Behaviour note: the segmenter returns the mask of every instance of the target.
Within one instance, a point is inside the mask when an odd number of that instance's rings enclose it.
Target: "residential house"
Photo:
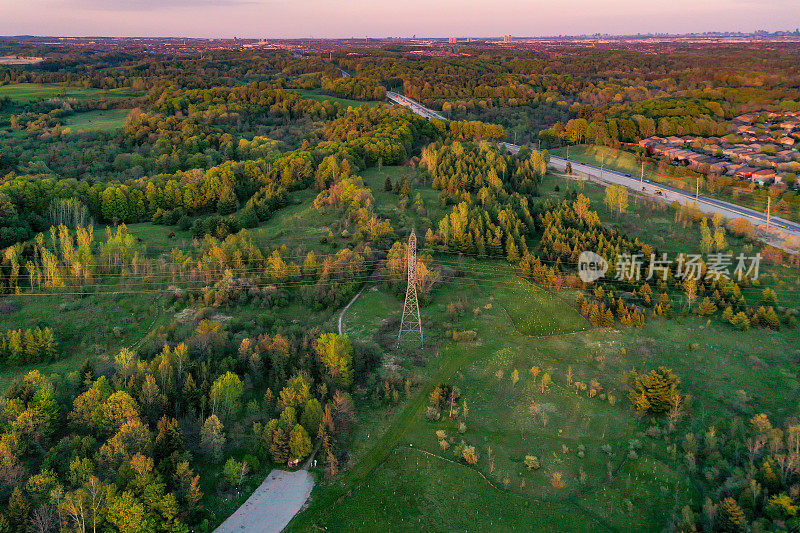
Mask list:
[[[754,183],[758,183],[759,185],[763,185],[770,181],[776,179],[776,174],[774,170],[770,169],[763,169],[752,173],[750,178]]]
[[[754,172],[757,172],[759,169],[748,166],[744,166],[735,171],[734,175],[739,178],[750,179]]]

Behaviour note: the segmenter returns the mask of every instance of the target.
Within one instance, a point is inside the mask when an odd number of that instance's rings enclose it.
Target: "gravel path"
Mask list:
[[[362,288],[351,300],[341,311],[338,318],[338,331],[339,335],[344,334],[343,325],[343,318],[345,313],[361,294],[365,288]]]
[[[294,516],[302,509],[310,494],[314,484],[314,477],[305,469],[292,472],[274,469],[244,504],[219,527],[215,531],[215,533],[280,533],[289,523]]]

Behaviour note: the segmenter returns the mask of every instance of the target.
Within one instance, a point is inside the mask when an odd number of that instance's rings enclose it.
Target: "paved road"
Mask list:
[[[386,98],[393,102],[409,108],[414,113],[429,119],[447,120],[444,116],[424,106],[418,102],[401,94],[391,91],[386,91]]]
[[[214,531],[216,533],[280,533],[301,509],[309,497],[314,484],[314,477],[305,468],[294,472],[275,469],[271,471],[265,480],[239,509]]]
[[[586,174],[605,182],[621,185],[633,190],[670,201],[676,200],[682,203],[691,202],[696,202],[702,212],[712,214],[718,213],[726,219],[740,218],[745,218],[757,225],[766,224],[766,214],[755,210],[719,200],[703,196],[697,197],[693,194],[671,186],[640,179],[623,173],[605,169],[592,165],[571,161],[573,170]],[[779,217],[770,216],[770,225],[791,234],[800,235],[800,224],[783,219]],[[550,155],[550,165],[558,170],[565,170],[567,159]],[[518,152],[521,147],[510,143],[498,143],[505,146],[512,152]]]

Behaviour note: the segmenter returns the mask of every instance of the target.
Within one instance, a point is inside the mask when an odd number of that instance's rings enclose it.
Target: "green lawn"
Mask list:
[[[355,100],[328,95],[323,93],[318,89],[299,89],[295,91],[305,98],[322,102],[326,101],[337,102],[346,108],[349,107],[358,107],[362,105],[366,105],[370,107],[376,106],[382,103],[381,101],[376,101],[372,100],[368,101]]]
[[[634,155],[625,151],[603,146],[585,145],[578,145],[576,146],[570,146],[568,151],[570,160],[586,163],[599,165],[602,163],[606,168],[633,175],[639,177],[641,173],[641,163],[637,161]],[[567,154],[567,148],[558,148],[549,151],[553,154],[563,157]],[[651,178],[655,176],[646,165],[645,170],[645,178]]]
[[[70,128],[73,133],[107,131],[123,128],[130,112],[128,109],[111,109],[109,110],[97,110],[78,113],[70,116],[66,119],[66,127]]]
[[[468,312],[454,320],[453,327],[476,330],[478,337],[473,343],[438,343],[427,353],[427,365],[413,366],[403,351],[389,350],[384,357],[419,377],[421,383],[410,399],[394,407],[367,405],[352,439],[353,467],[334,482],[320,481],[310,507],[292,523],[291,531],[340,530],[368,531],[378,522],[393,531],[416,529],[439,530],[660,530],[667,522],[673,503],[684,504],[695,498],[683,472],[667,450],[688,431],[699,431],[720,417],[749,417],[763,410],[779,420],[793,414],[796,404],[785,399],[795,397],[799,388],[791,354],[800,335],[794,330],[777,334],[766,331],[735,332],[730,326],[695,318],[650,321],[643,330],[581,329],[576,319],[574,331],[535,337],[522,334],[508,309],[507,294],[517,294],[522,287],[508,290],[490,279],[443,286],[422,311],[427,330],[447,327],[451,320],[442,311],[451,299],[462,298],[468,302]],[[655,422],[633,417],[622,376],[628,370],[644,371],[663,365],[674,369],[694,406],[677,432],[652,439],[644,431]],[[361,341],[371,335],[382,319],[399,314],[401,299],[370,287],[345,315],[345,330]],[[470,413],[430,422],[423,417],[432,385],[443,380],[459,387]],[[454,445],[461,440],[476,447],[480,457],[476,466],[467,466],[439,446],[434,431],[445,430]],[[522,297],[517,317],[546,313],[575,313],[562,300]],[[535,365],[554,380],[544,393],[529,369]],[[600,384],[599,393],[593,396],[569,386],[569,380]],[[525,455],[536,455],[543,466],[534,472],[523,465]],[[553,488],[551,478],[561,472],[565,487]],[[641,443],[634,456],[629,454],[631,440]],[[510,379],[515,369],[520,375],[517,384]]]
[[[57,84],[16,83],[0,86],[0,98],[8,96],[14,102],[22,104],[56,97],[83,100],[91,100],[103,98],[128,98],[142,96],[141,92],[126,88],[108,90],[94,89],[88,89]]]
[[[415,187],[413,183],[417,174],[416,169],[406,166],[383,166],[382,168],[372,167],[365,170],[360,173],[366,185],[370,187],[374,197],[376,208],[379,214],[391,220],[394,228],[402,226],[407,227],[414,225],[419,232],[424,224],[434,223],[442,218],[450,210],[443,207],[439,201],[439,192],[424,184]],[[385,181],[387,177],[394,183],[400,182],[404,176],[411,182],[411,199],[412,203],[418,192],[421,196],[424,204],[424,210],[420,213],[415,212],[410,202],[404,209],[400,204],[401,196],[385,189]]]

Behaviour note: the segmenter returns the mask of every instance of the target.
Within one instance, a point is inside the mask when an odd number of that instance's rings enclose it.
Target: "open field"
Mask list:
[[[66,290],[66,294],[53,293],[43,294],[32,293],[5,297],[4,303],[17,310],[0,314],[0,330],[42,327],[48,326],[53,329],[60,353],[64,357],[52,363],[7,368],[0,370],[0,387],[5,388],[11,381],[35,368],[45,374],[56,373],[67,374],[80,368],[88,354],[99,370],[109,369],[111,358],[123,347],[134,347],[154,328],[167,320],[169,312],[163,308],[163,296],[159,294],[104,293],[84,295],[72,295]],[[116,284],[120,290],[126,289],[120,284]]]
[[[684,470],[670,450],[688,432],[702,432],[712,422],[764,412],[779,421],[792,415],[798,406],[784,398],[798,393],[795,345],[800,338],[798,330],[737,332],[727,324],[689,316],[649,320],[644,329],[590,329],[568,303],[575,294],[546,292],[514,276],[497,262],[438,256],[434,259],[464,270],[467,274],[442,286],[422,310],[430,346],[423,352],[390,349],[385,353],[389,366],[409,373],[421,385],[397,404],[378,404],[366,400],[350,445],[353,467],[335,482],[321,482],[314,491],[311,506],[290,525],[290,531],[340,530],[369,531],[378,522],[390,530],[433,530],[474,529],[591,531],[659,530],[666,524],[673,509],[697,500]],[[682,380],[681,389],[692,398],[692,408],[674,433],[663,433],[657,421],[633,416],[624,375],[631,370],[644,372],[659,366],[671,367]],[[603,187],[584,183],[582,189],[605,222],[648,241],[655,238],[666,251],[699,252],[699,230],[675,224],[669,211],[660,213],[641,200],[631,202],[630,213],[617,218],[603,203]],[[399,315],[403,300],[379,287],[368,287],[345,315],[345,330],[359,342],[377,342],[381,321]],[[432,387],[441,381],[458,387],[469,412],[457,405],[452,418],[444,408],[438,421],[426,421],[425,410]],[[776,291],[789,306],[798,300],[796,267],[764,266],[778,281]],[[579,186],[571,180],[548,175],[541,194],[562,198],[567,188]],[[466,465],[451,452],[461,442],[475,447],[479,457],[475,466]],[[441,338],[441,329],[475,330],[476,341],[457,343]],[[446,314],[447,303],[459,299],[467,303],[466,313],[452,318]],[[523,463],[525,455],[536,455],[542,467],[530,471]],[[574,382],[596,383],[596,393],[575,390]],[[729,237],[732,250],[744,250],[748,243]],[[441,448],[436,430],[445,431],[448,449]],[[758,299],[760,289],[745,290],[747,298]],[[412,361],[422,353],[428,362],[420,367]],[[542,389],[542,374],[546,373],[553,382]],[[553,475],[559,473],[564,487],[554,486]]]
[[[142,96],[140,92],[125,88],[108,90],[94,89],[88,89],[57,84],[16,83],[0,86],[0,98],[8,97],[13,101],[20,104],[57,97],[66,99],[91,100],[103,98],[128,98]]]
[[[90,111],[74,114],[67,118],[66,127],[70,128],[74,133],[106,131],[123,128],[131,110],[126,109],[113,109],[109,110],[102,110]]]
[[[457,295],[483,311],[477,316],[469,312],[455,325],[479,332],[475,343],[446,343],[432,355],[428,364],[416,369],[423,381],[416,394],[401,407],[375,407],[383,415],[368,410],[354,439],[355,466],[336,483],[320,485],[309,510],[301,514],[290,530],[306,531],[320,528],[366,531],[378,522],[395,531],[417,526],[431,531],[467,528],[465,520],[475,520],[489,528],[546,530],[558,526],[560,530],[655,530],[665,524],[673,504],[686,504],[694,495],[667,449],[687,431],[699,431],[720,417],[748,417],[762,410],[779,419],[793,413],[796,406],[771,392],[777,388],[794,395],[798,390],[792,345],[799,339],[796,330],[781,335],[761,330],[739,335],[728,326],[690,317],[676,322],[655,319],[642,330],[595,330],[536,337],[520,336],[504,309],[498,285],[488,280],[468,287],[445,287],[423,311],[436,327],[437,303]],[[630,369],[642,371],[662,365],[675,369],[695,407],[677,433],[652,439],[645,432],[654,422],[634,418],[621,376]],[[425,421],[424,413],[431,387],[442,380],[459,387],[470,411],[449,417],[445,409],[439,422]],[[352,305],[347,325],[356,337],[368,331],[363,322],[381,299],[378,291],[366,291],[367,298]],[[452,446],[461,441],[476,447],[480,457],[475,468],[463,464],[437,444],[436,430],[445,430]],[[597,381],[601,391],[593,397],[568,385],[569,375],[572,381]],[[545,392],[529,369],[535,365],[554,379]],[[522,464],[525,455],[535,455],[541,460],[541,469],[531,472]],[[565,488],[553,488],[551,477],[561,472]],[[530,315],[544,311],[533,306],[526,309]],[[391,352],[388,356],[404,361],[402,353]],[[510,379],[514,370],[519,371],[519,383]],[[765,369],[753,376],[754,365]]]
[[[302,97],[322,102],[326,101],[337,102],[344,107],[358,107],[362,105],[366,105],[369,107],[373,107],[381,104],[383,102],[371,100],[366,101],[343,98],[326,94],[317,89],[298,89],[296,90]]]
[[[367,169],[360,173],[364,181],[370,188],[375,199],[376,211],[382,216],[390,220],[394,228],[406,228],[415,227],[420,236],[424,236],[426,227],[433,227],[450,209],[442,206],[439,200],[439,192],[430,188],[429,184],[415,183],[415,179],[422,180],[423,178],[415,178],[417,174],[416,169],[406,166],[385,166],[380,169],[374,167]],[[387,176],[394,183],[401,182],[404,177],[409,180],[411,188],[410,200],[404,209],[401,205],[401,195],[384,189]],[[424,209],[418,212],[413,209],[413,203],[418,193],[421,198]]]

